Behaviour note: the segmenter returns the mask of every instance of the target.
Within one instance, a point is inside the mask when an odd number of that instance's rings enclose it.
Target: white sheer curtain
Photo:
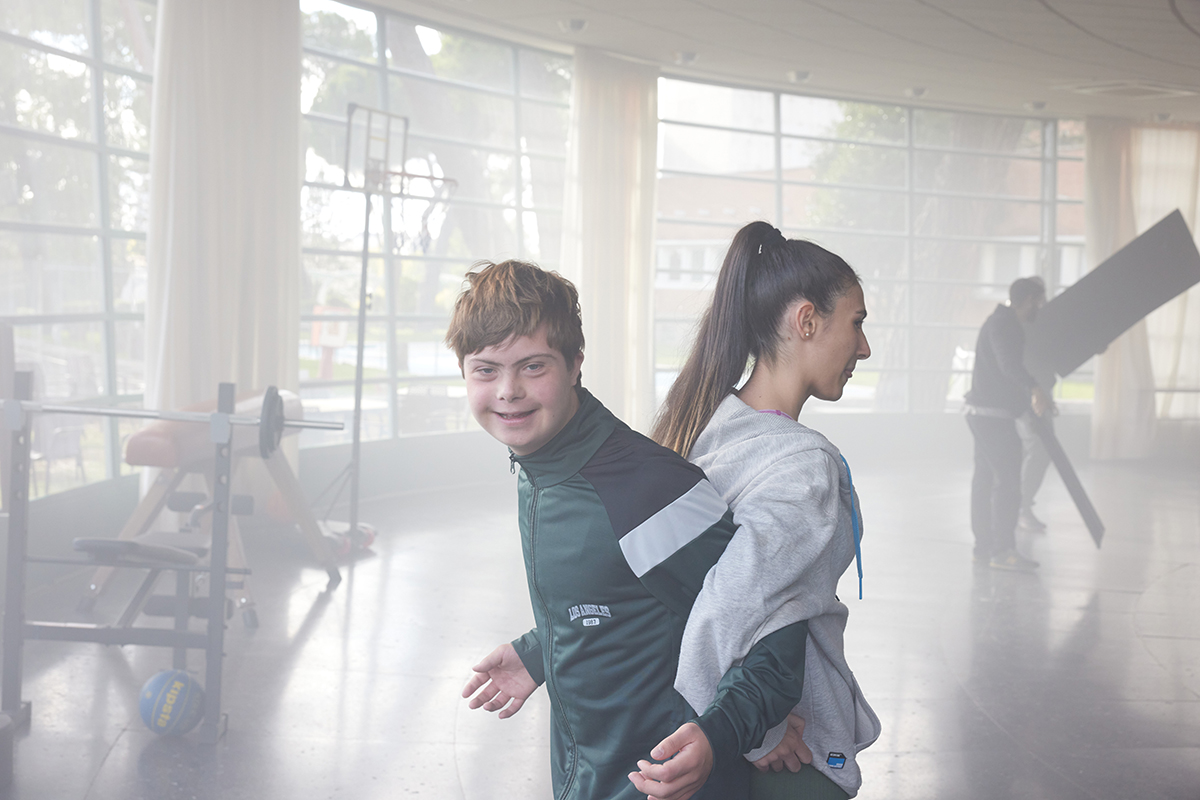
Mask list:
[[[1195,236],[1198,230],[1198,195],[1200,191],[1200,129],[1174,127],[1170,128],[1141,128],[1134,131],[1132,143],[1135,161],[1133,198],[1138,231],[1144,230],[1175,209],[1180,210]],[[1148,316],[1147,323],[1154,374],[1158,388],[1179,388],[1194,389],[1200,386],[1200,287],[1193,288]],[[1158,419],[1180,418],[1200,419],[1200,394],[1193,392],[1160,393],[1157,398]]]
[[[563,274],[575,282],[580,292],[586,343],[583,383],[610,409],[632,426],[646,431],[654,414],[652,281],[653,277],[653,234],[657,147],[657,68],[629,62],[581,47],[575,53],[563,251]]]
[[[1108,346],[1097,362],[1092,419],[1091,457],[1101,459],[1141,458],[1150,455],[1155,435],[1154,381],[1146,325],[1144,319]],[[1087,124],[1085,209],[1086,213],[1086,247],[1090,270],[1137,236],[1132,188],[1134,179],[1133,126],[1128,121],[1089,117]]]
[[[159,0],[157,46],[152,108],[151,203],[148,238],[149,285],[146,315],[147,407],[174,408],[215,397],[217,382],[235,381],[241,392],[272,385],[295,389],[298,381],[298,301],[300,266],[299,195],[301,158],[299,148],[300,15],[296,0]]]

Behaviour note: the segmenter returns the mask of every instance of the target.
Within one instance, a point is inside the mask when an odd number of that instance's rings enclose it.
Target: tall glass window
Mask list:
[[[571,58],[434,25],[379,9],[324,0],[302,0],[304,35],[302,104],[306,175],[302,196],[304,260],[299,339],[302,395],[307,406],[326,415],[348,414],[352,408],[364,210],[364,195],[343,188],[347,104],[354,103],[408,118],[407,172],[454,179],[454,191],[436,204],[401,197],[384,204],[377,199],[371,225],[368,324],[365,332],[364,439],[466,428],[471,423],[456,359],[442,344],[452,305],[470,265],[482,259],[528,258],[551,270],[559,265]],[[349,433],[309,438],[308,444],[345,440]],[[414,187],[413,193],[435,191],[433,186]]]
[[[874,355],[858,368],[836,410],[941,411],[959,407],[968,383],[977,329],[1017,276],[1042,275],[1052,294],[1081,277],[1083,230],[1082,197],[1082,123],[954,112],[840,100],[661,79],[656,274],[656,385],[660,401],[680,368],[731,235],[744,223],[761,218],[775,223],[787,236],[811,239],[842,255],[862,275],[870,317],[867,328]],[[1084,370],[1058,388],[1063,398],[1090,400],[1090,373]]]
[[[146,279],[145,238],[148,203],[148,166],[151,71],[154,63],[155,0],[6,0],[0,4],[0,287],[0,321],[13,327],[18,369],[32,369],[37,397],[55,402],[140,405],[144,386],[143,325]],[[121,470],[120,439],[127,429],[116,420],[70,416],[38,415],[34,433],[33,491],[37,495],[117,475]]]

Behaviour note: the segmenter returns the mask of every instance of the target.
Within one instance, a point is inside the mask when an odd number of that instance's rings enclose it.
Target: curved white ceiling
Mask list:
[[[922,104],[1058,116],[1105,114],[1146,119],[1168,114],[1174,119],[1200,121],[1200,0],[424,0],[382,0],[394,8],[449,23],[574,46],[584,45],[663,65],[665,73],[756,85],[789,88],[788,71],[810,72],[802,91],[906,102],[917,93]],[[563,32],[572,18],[587,22],[582,32]],[[681,54],[696,54],[693,62],[681,66]]]

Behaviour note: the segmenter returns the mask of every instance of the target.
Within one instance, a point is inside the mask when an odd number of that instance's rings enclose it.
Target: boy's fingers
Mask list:
[[[493,683],[489,683],[488,685],[478,691],[471,699],[468,706],[473,709],[479,708],[489,702],[499,691],[498,687]]]
[[[503,691],[499,691],[483,705],[484,709],[490,712],[494,712],[503,708],[512,698]]]
[[[660,761],[664,761],[673,757],[686,743],[686,737],[678,730],[657,745],[651,752],[651,757]]]
[[[473,669],[477,672],[489,672],[494,669],[501,667],[503,663],[506,650],[512,650],[511,645],[505,644],[497,647],[483,658]],[[515,654],[515,650],[511,651]]]
[[[648,780],[639,772],[630,772],[628,777],[638,791],[644,794],[648,795],[654,790],[657,785],[653,782]]]
[[[657,764],[647,761],[639,761],[638,766],[640,771],[643,776],[652,781],[659,783],[668,783],[676,778],[678,774],[678,767],[672,762],[668,762],[661,764]]]
[[[637,772],[630,772],[628,777],[638,791],[644,794],[648,795],[647,800],[653,800],[664,795],[667,791],[666,787],[661,783],[647,778],[643,773]]]
[[[487,673],[501,664],[501,659],[494,651],[480,661],[478,664],[472,667],[473,671],[480,673]]]
[[[466,698],[473,694],[477,690],[487,682],[488,678],[488,674],[476,672],[470,679],[464,687],[462,691],[462,697]]]
[[[500,719],[505,719],[511,717],[519,711],[525,700],[518,698],[513,698],[508,707],[500,711],[499,716]]]

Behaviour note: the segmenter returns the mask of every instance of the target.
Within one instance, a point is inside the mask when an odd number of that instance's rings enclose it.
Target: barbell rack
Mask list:
[[[235,415],[235,386],[231,383],[219,383],[216,413],[47,404],[32,401],[32,372],[15,372],[13,397],[3,400],[3,425],[11,432],[12,444],[8,494],[8,531],[2,662],[0,666],[0,710],[9,715],[18,726],[31,722],[31,703],[22,699],[23,650],[26,639],[101,643],[105,645],[142,645],[205,650],[205,710],[198,736],[206,743],[216,743],[224,732],[225,718],[221,712],[221,689],[228,575],[246,574],[247,570],[228,567],[228,543],[230,516],[234,426],[259,426],[274,437],[268,444],[276,447],[283,428],[344,430],[341,422],[281,418],[282,404],[265,402],[261,417]],[[106,625],[28,621],[25,616],[26,564],[50,560],[28,558],[30,463],[33,413],[69,414],[161,420],[208,425],[214,450],[212,531],[208,565],[202,568],[167,561],[114,559],[99,562],[115,567],[175,571],[179,582],[183,573],[206,571],[210,576],[206,609],[206,632],[191,631],[177,613],[174,629],[135,627],[130,624]]]

